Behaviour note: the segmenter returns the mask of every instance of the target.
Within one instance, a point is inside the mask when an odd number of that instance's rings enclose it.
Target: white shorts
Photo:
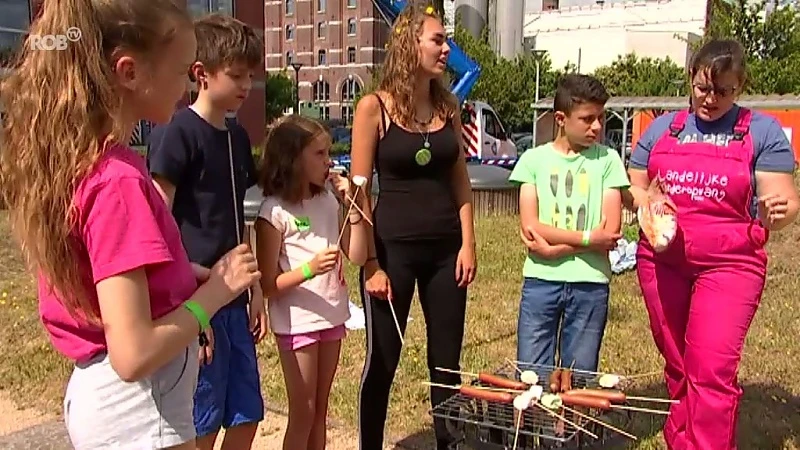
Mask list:
[[[150,450],[161,449],[189,442],[196,437],[193,419],[193,396],[197,385],[198,365],[198,347],[196,342],[150,377],[131,384],[121,380],[111,366],[108,356],[104,353],[87,363],[76,366],[67,387],[64,403],[64,417],[71,442],[76,450],[112,449],[135,450]]]

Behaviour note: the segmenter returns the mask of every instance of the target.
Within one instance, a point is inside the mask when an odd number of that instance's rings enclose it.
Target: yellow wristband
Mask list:
[[[584,231],[582,237],[582,245],[585,247],[589,246],[590,240],[591,232],[587,230],[588,231]]]

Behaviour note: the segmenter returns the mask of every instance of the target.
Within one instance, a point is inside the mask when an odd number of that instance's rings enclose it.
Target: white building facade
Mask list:
[[[571,63],[577,66],[581,73],[590,73],[599,67],[611,64],[618,56],[633,53],[640,57],[661,58],[668,57],[682,67],[691,58],[690,45],[702,36],[706,18],[706,0],[648,0],[647,1],[621,2],[565,7],[555,10],[527,13],[524,25],[524,37],[532,43],[531,48],[540,51],[546,51],[555,68],[562,68]]]

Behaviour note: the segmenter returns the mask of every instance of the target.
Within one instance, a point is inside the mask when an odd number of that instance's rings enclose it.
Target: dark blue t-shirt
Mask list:
[[[750,132],[754,147],[754,156],[751,166],[751,180],[754,196],[751,206],[751,215],[756,218],[757,210],[755,176],[755,171],[793,173],[795,166],[794,153],[788,138],[775,118],[757,111],[752,111]],[[733,129],[739,110],[738,105],[715,122],[706,122],[698,118],[693,114],[689,114],[683,130],[679,135],[680,142],[704,142],[713,143],[719,146],[728,146],[733,137]],[[635,169],[647,169],[650,153],[655,144],[668,130],[677,112],[671,112],[655,119],[638,141],[630,159],[629,167]]]
[[[180,229],[184,246],[191,261],[210,268],[225,254],[237,245],[236,214],[239,220],[239,235],[244,241],[244,199],[246,190],[256,184],[257,178],[249,137],[245,129],[230,119],[227,123],[228,130],[217,129],[190,108],[184,108],[174,114],[169,124],[155,127],[150,136],[147,159],[150,172],[166,179],[176,187],[173,205],[173,214]],[[231,153],[233,157],[236,191],[235,198],[231,179]],[[231,152],[229,151],[228,136],[229,130],[231,134]],[[244,295],[234,303],[246,301]]]

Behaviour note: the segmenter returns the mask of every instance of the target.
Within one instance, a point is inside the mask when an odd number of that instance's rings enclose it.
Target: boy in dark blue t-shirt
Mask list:
[[[190,260],[209,268],[222,256],[241,242],[250,243],[244,231],[244,198],[246,190],[256,184],[256,171],[249,138],[245,130],[233,120],[226,120],[226,113],[239,109],[251,89],[253,72],[262,63],[263,45],[251,28],[232,17],[214,14],[195,21],[198,48],[197,61],[192,65],[190,77],[197,83],[198,97],[192,105],[175,113],[170,123],[152,130],[148,152],[148,167],[171,206]],[[197,433],[197,448],[211,450],[221,427],[227,428],[222,449],[250,449],[259,422],[263,419],[264,409],[254,344],[267,334],[267,320],[263,295],[257,283],[252,291],[235,300],[214,315],[209,339],[214,342],[201,349],[201,364],[194,401],[194,420]]]

